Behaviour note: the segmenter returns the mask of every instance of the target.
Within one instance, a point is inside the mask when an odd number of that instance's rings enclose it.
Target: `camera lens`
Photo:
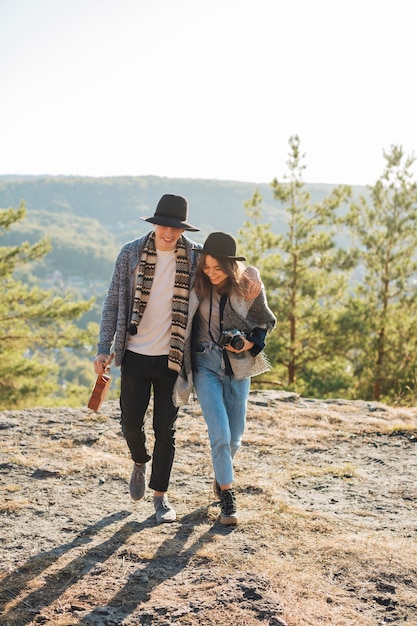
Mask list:
[[[235,336],[234,336],[230,342],[230,345],[235,349],[239,350],[243,348],[244,346],[244,339],[239,335]]]

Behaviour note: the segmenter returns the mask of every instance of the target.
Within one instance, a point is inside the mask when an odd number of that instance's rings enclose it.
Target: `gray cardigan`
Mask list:
[[[116,260],[109,288],[103,306],[100,325],[99,340],[97,347],[97,354],[110,354],[113,346],[115,357],[115,364],[120,367],[126,347],[128,336],[127,330],[130,324],[137,276],[137,269],[142,251],[150,234],[150,233],[138,239],[125,244],[120,251]],[[194,242],[183,235],[189,261],[190,279],[190,290],[193,284],[199,253],[191,248],[196,248],[202,249],[202,245]]]
[[[243,332],[250,333],[255,327],[264,328],[268,333],[276,326],[276,317],[268,306],[264,287],[261,292],[254,300],[247,300],[232,293],[225,306],[223,317],[224,328],[235,328]],[[175,405],[187,404],[193,384],[192,341],[193,320],[200,304],[200,300],[193,288],[190,295],[184,354],[183,366],[175,384],[173,394],[173,401]],[[263,351],[255,356],[251,355],[250,350],[239,353],[228,352],[230,363],[234,378],[238,380],[258,375],[270,369],[269,361]]]

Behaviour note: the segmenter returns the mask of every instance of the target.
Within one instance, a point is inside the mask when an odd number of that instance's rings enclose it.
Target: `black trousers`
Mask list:
[[[168,490],[169,483],[175,452],[175,426],[178,410],[173,403],[172,398],[173,389],[177,376],[176,372],[168,368],[168,356],[145,356],[126,350],[121,367],[121,388],[120,401],[122,430],[134,462],[145,463],[152,459],[152,467],[149,485],[152,490],[164,492]],[[145,433],[145,416],[150,400],[153,389],[153,429],[155,438],[152,457],[149,453]]]

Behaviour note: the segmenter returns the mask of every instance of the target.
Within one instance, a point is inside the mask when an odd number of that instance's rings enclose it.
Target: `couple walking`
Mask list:
[[[247,402],[251,377],[269,368],[263,352],[266,334],[275,326],[275,318],[268,306],[258,270],[243,265],[244,257],[236,256],[236,240],[225,232],[212,232],[202,246],[184,235],[184,231],[199,231],[196,227],[188,223],[188,201],[182,196],[166,194],[160,200],[152,217],[142,218],[154,226],[148,234],[123,246],[116,260],[108,292],[103,305],[97,355],[93,364],[96,374],[102,373],[113,346],[116,365],[121,365],[121,428],[134,463],[130,483],[130,495],[136,501],[145,495],[148,463],[150,467],[149,486],[153,493],[156,521],[160,523],[176,521],[176,513],[167,495],[174,457],[176,422],[179,406],[187,402],[190,392],[194,386],[207,425],[214,471],[214,491],[220,502],[220,523],[227,525],[237,525],[237,510],[233,479],[233,459],[240,445],[245,426]],[[154,445],[151,456],[146,439],[144,422],[151,395],[153,391],[153,419]]]

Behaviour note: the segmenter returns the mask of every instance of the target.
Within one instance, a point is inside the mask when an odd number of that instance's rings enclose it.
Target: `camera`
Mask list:
[[[236,329],[231,329],[227,330],[223,330],[221,335],[218,341],[218,344],[223,347],[229,345],[235,349],[239,350],[244,347],[244,342],[245,334],[240,331]]]

